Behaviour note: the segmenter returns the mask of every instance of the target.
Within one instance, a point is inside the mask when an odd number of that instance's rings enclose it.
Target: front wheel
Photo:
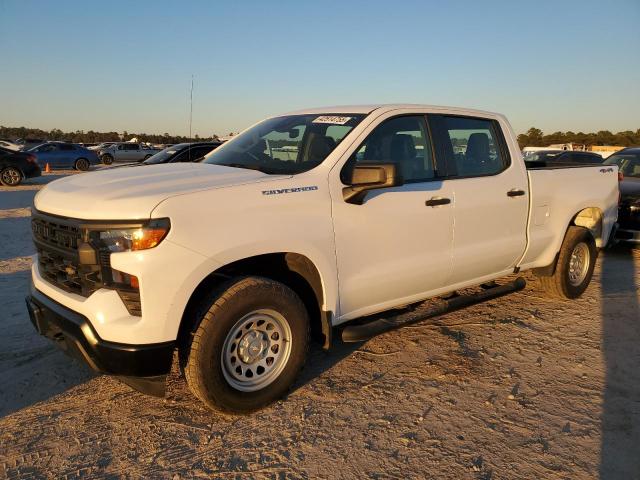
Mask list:
[[[568,229],[561,247],[553,275],[540,277],[542,284],[547,293],[555,297],[571,299],[578,298],[587,289],[593,274],[598,252],[594,239],[589,230],[581,227],[572,226]]]
[[[102,163],[105,165],[110,165],[112,164],[114,159],[112,155],[108,154],[103,154],[100,158]]]
[[[263,277],[247,277],[232,280],[223,291],[203,303],[200,315],[200,322],[188,345],[182,346],[181,361],[188,385],[192,392],[209,407],[229,411],[243,413],[254,411],[271,403],[281,397],[288,391],[305,362],[309,343],[309,317],[302,301],[291,289],[281,283]]]
[[[0,181],[3,185],[10,186],[18,186],[21,182],[23,177],[21,171],[14,167],[8,167],[0,172]]]

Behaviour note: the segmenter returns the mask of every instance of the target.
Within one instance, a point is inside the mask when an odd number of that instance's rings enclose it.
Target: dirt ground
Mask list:
[[[548,301],[531,275],[525,291],[381,336],[363,344],[339,344],[329,354],[316,348],[293,392],[285,399],[251,416],[229,416],[209,411],[191,397],[183,380],[174,372],[166,399],[148,398],[111,378],[94,375],[34,332],[24,306],[33,249],[29,226],[30,206],[35,193],[53,174],[16,189],[0,188],[0,478],[403,478],[497,479],[501,478],[640,479],[640,253],[622,249],[601,254],[591,286],[579,301]],[[424,303],[393,314],[419,316],[425,309]]]

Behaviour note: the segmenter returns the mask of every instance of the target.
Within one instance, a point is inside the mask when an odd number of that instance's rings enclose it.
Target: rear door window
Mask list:
[[[495,175],[506,169],[510,163],[510,159],[499,124],[493,120],[480,118],[445,115],[429,115],[428,120],[432,132],[439,165],[444,159],[444,172],[439,172],[442,176],[453,177],[469,177]]]

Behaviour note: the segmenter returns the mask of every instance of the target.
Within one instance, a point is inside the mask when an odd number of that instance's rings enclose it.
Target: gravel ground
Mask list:
[[[380,336],[364,344],[339,344],[330,353],[315,349],[294,391],[285,399],[251,416],[229,416],[207,410],[192,398],[177,371],[171,377],[167,399],[143,396],[112,378],[96,376],[38,336],[29,323],[24,304],[33,249],[29,229],[30,205],[37,188],[55,176],[45,176],[17,189],[0,188],[0,327],[0,478],[450,478],[454,479],[573,478],[640,479],[640,253],[622,249],[601,253],[591,286],[579,301],[547,300],[532,275],[525,291]],[[420,316],[427,303],[396,311],[392,315]]]

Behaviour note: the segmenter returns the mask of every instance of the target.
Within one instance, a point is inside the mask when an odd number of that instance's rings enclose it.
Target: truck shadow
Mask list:
[[[605,372],[601,426],[601,444],[600,479],[618,479],[636,478],[640,471],[640,457],[639,453],[640,437],[640,332],[640,308],[638,299],[639,275],[637,267],[640,262],[640,251],[632,252],[618,248],[604,253],[602,260],[601,276],[602,350],[605,363]]]

